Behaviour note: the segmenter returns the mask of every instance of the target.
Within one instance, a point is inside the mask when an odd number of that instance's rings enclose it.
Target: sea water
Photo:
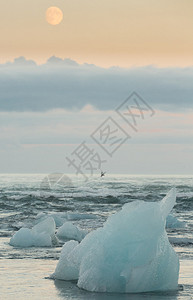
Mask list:
[[[192,299],[193,293],[193,181],[191,176],[150,176],[106,175],[103,179],[99,176],[91,177],[86,183],[82,179],[71,175],[64,177],[69,179],[68,184],[51,184],[42,186],[46,176],[45,174],[15,174],[11,175],[1,174],[0,179],[0,273],[0,299],[108,299]],[[84,232],[88,232],[101,227],[109,216],[121,210],[124,204],[137,200],[156,202],[161,200],[172,187],[177,187],[177,203],[172,212],[173,219],[180,221],[183,226],[171,226],[171,220],[167,230],[169,239],[180,260],[180,274],[178,291],[140,294],[91,293],[80,289],[76,286],[76,282],[68,282],[48,279],[55,269],[65,240],[59,238],[59,244],[51,247],[14,247],[10,245],[10,238],[21,228],[32,228],[41,221],[49,217],[54,218],[57,229],[67,222],[70,222]]]

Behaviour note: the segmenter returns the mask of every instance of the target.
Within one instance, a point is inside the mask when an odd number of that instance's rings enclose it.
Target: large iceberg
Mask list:
[[[125,204],[119,212],[109,217],[103,227],[91,232],[84,238],[80,244],[74,241],[67,242],[63,247],[60,259],[52,278],[67,280],[78,279],[78,286],[88,291],[103,292],[110,292],[133,293],[152,291],[159,291],[174,290],[178,288],[179,265],[179,259],[168,240],[167,234],[165,228],[166,218],[175,204],[176,196],[176,192],[173,188],[161,202],[152,202],[136,201]]]

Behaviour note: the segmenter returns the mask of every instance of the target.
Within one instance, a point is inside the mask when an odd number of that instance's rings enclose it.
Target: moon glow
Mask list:
[[[63,13],[60,8],[56,7],[49,7],[46,12],[46,19],[48,23],[52,25],[56,25],[60,24],[61,20],[62,22],[63,17]]]

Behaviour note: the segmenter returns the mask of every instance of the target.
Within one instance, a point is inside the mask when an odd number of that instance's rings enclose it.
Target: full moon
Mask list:
[[[63,13],[60,8],[56,7],[49,7],[46,12],[46,19],[49,24],[53,25],[57,25],[62,21],[63,17]]]

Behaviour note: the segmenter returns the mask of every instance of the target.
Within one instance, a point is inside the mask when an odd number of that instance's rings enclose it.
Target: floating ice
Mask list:
[[[89,291],[102,292],[128,292],[135,293],[139,292],[171,290],[176,290],[178,285],[179,265],[179,259],[169,242],[165,228],[166,217],[174,206],[176,197],[176,192],[173,188],[160,203],[153,202],[135,201],[124,205],[122,209],[114,215],[110,216],[104,226],[88,234],[79,245],[71,242],[66,243],[63,247],[62,253],[55,272],[51,277],[65,280],[78,279],[78,286]]]
[[[34,232],[30,229],[26,228],[22,228],[17,232],[16,232],[12,238],[10,240],[10,245],[14,246],[15,247],[48,247],[52,246],[51,236],[45,233],[38,233]]]
[[[67,213],[67,219],[70,220],[74,220],[89,219],[96,219],[96,215],[92,214],[84,213],[86,214],[80,213]]]
[[[54,217],[49,217],[47,218],[41,222],[35,225],[32,229],[33,232],[38,233],[48,233],[46,234],[50,235],[52,242],[53,245],[57,245],[58,244],[58,240],[55,234],[56,228],[55,222],[53,218]]]
[[[63,239],[80,241],[84,238],[87,233],[86,231],[82,230],[77,227],[71,222],[65,222],[58,230],[57,235],[58,237]]]
[[[186,222],[181,221],[177,219],[177,218],[170,214],[169,214],[166,219],[166,228],[185,228],[187,224],[186,223]]]
[[[31,229],[26,228],[22,228],[17,232],[14,235],[10,240],[10,244],[13,246],[20,247],[30,247],[34,246],[39,247],[49,246],[56,245],[58,244],[58,240],[56,236],[55,237],[55,232],[56,228],[54,220],[51,216],[36,225]]]
[[[49,217],[52,217],[54,219],[56,227],[59,227],[63,225],[65,221],[66,222],[67,221],[67,217],[66,213],[48,213],[50,214],[43,213],[39,213],[36,218],[39,222],[44,220]]]
[[[68,220],[72,221],[84,219],[94,219],[98,218],[95,216],[97,215],[91,214],[84,213],[86,214],[80,213],[72,213],[68,212],[62,213],[64,212],[60,212],[58,213],[48,213],[50,214],[43,213],[39,213],[36,218],[41,221],[45,219],[49,216],[49,217],[53,217],[54,220],[57,227],[61,227],[64,223],[65,222]]]
[[[55,279],[55,278],[63,280],[76,280],[78,277],[79,270],[76,265],[71,261],[71,257],[69,255],[74,248],[78,245],[78,242],[73,240],[72,240],[68,242],[63,246],[60,256],[60,261],[57,265],[56,269],[53,275],[50,277]]]

